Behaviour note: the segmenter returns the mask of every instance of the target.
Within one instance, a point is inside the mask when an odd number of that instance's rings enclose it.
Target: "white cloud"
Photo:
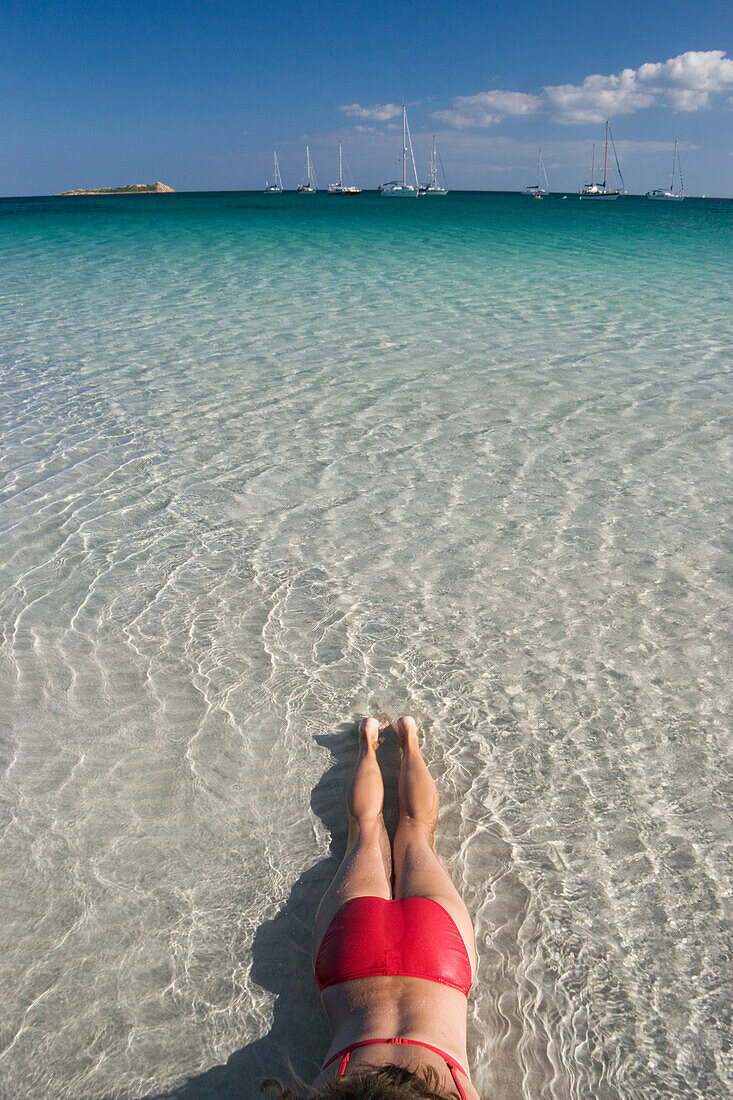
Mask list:
[[[538,97],[523,93],[497,90],[483,94],[488,106],[505,114],[516,116],[520,116],[535,113],[538,108]]]
[[[478,126],[487,126],[500,121],[500,116],[496,115],[485,115],[481,116],[481,120],[477,121],[476,116],[471,113],[469,108],[469,113],[463,113],[459,110],[450,109],[431,113],[431,117],[452,127],[458,129],[472,128]],[[459,99],[464,97],[456,97]]]
[[[433,113],[434,117],[456,128],[465,128],[477,126],[489,126],[499,121],[507,115],[514,116],[523,116],[536,113],[540,105],[540,97],[518,92],[495,90],[468,97],[454,97],[452,109]]]
[[[541,97],[547,110],[556,120],[564,122],[599,122],[610,116],[631,113],[651,105],[655,97],[650,90],[639,88],[634,70],[627,69],[616,75],[605,76],[595,75],[587,77],[581,86],[567,85],[544,87]]]
[[[339,106],[339,110],[346,114],[350,118],[375,121],[387,121],[400,115],[402,110],[401,106],[389,103],[381,105],[377,104],[370,107],[364,107],[357,103]]]
[[[733,59],[726,58],[723,50],[708,51],[689,51],[663,63],[647,63],[638,70],[639,81],[665,92],[675,109],[685,111],[694,111],[708,106],[711,94],[733,88]]]
[[[669,103],[677,111],[694,111],[708,107],[712,96],[733,87],[733,59],[727,58],[723,50],[689,51],[665,62],[645,63],[637,69],[625,69],[617,74],[587,76],[581,85],[568,84],[544,87],[538,95],[498,90],[454,98],[451,109],[433,113],[433,117],[457,129],[491,126],[508,116],[517,117],[543,113],[549,115],[556,121],[568,123],[599,122],[611,116],[632,113],[655,104]]]

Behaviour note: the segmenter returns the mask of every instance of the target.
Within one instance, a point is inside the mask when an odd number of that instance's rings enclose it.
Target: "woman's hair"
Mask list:
[[[396,1065],[385,1065],[378,1068],[333,1078],[317,1092],[297,1080],[298,1091],[287,1087],[276,1079],[266,1079],[261,1082],[260,1091],[272,1091],[281,1100],[446,1100],[446,1094],[437,1090],[441,1079],[431,1066],[423,1066],[418,1074]]]

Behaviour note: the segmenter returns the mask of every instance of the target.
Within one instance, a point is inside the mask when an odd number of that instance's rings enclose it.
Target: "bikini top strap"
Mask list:
[[[338,1076],[344,1076],[352,1052],[358,1048],[370,1045],[381,1045],[393,1043],[395,1040],[387,1039],[368,1039],[354,1043],[339,1051],[324,1063],[322,1069],[325,1069],[335,1061],[340,1058]]]
[[[340,1058],[338,1077],[344,1076],[352,1052],[359,1048],[371,1045],[410,1045],[419,1046],[429,1050],[442,1058],[450,1071],[453,1080],[461,1100],[467,1100],[465,1091],[457,1075],[458,1070],[468,1079],[469,1075],[457,1060],[442,1050],[426,1042],[398,1037],[391,1038],[380,1038],[361,1040],[339,1051],[324,1063],[323,1069],[325,1069],[335,1061]]]
[[[457,1071],[459,1070],[464,1073],[464,1076],[469,1077],[460,1065],[454,1061],[446,1061],[454,1083],[459,1095],[460,1100],[468,1100],[464,1089],[457,1075]]]
[[[450,1071],[455,1086],[459,1094],[460,1100],[467,1100],[465,1091],[457,1075],[458,1070],[468,1079],[468,1074],[458,1061],[440,1049],[430,1044],[415,1040],[398,1040],[395,1041],[413,1045],[417,1045],[429,1050],[442,1058]]]

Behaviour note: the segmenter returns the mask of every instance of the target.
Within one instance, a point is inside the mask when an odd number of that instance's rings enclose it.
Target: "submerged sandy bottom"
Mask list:
[[[1,306],[7,321],[0,367],[3,467],[0,684],[2,837],[0,851],[0,1095],[15,1098],[255,1097],[261,1074],[313,1076],[328,1040],[309,969],[310,922],[343,841],[342,794],[354,752],[352,721],[363,712],[413,713],[425,727],[425,752],[443,794],[439,847],[475,918],[481,967],[469,1011],[473,1079],[484,1096],[620,1099],[730,1096],[730,831],[730,536],[730,308],[720,283],[731,278],[718,227],[689,218],[676,243],[640,215],[612,233],[575,206],[546,228],[534,206],[424,215],[434,222],[383,227],[362,213],[284,222],[258,200],[186,211],[176,221],[142,213],[30,224],[4,248],[16,282]]]

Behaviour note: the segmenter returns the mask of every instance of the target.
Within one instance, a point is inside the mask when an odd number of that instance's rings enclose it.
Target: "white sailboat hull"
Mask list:
[[[646,193],[646,198],[655,201],[666,201],[679,202],[683,201],[684,196],[680,194],[676,194],[669,192],[654,191]]]
[[[388,183],[382,185],[380,193],[385,197],[401,197],[412,198],[416,197],[418,193],[415,187],[408,184],[404,185],[400,183]]]
[[[578,197],[582,200],[603,201],[611,201],[616,200],[619,196],[619,192],[605,192],[601,191],[593,192],[585,192],[581,191]]]
[[[422,197],[443,197],[448,194],[448,190],[443,188],[435,187],[428,187],[430,186],[420,188],[419,195]]]

